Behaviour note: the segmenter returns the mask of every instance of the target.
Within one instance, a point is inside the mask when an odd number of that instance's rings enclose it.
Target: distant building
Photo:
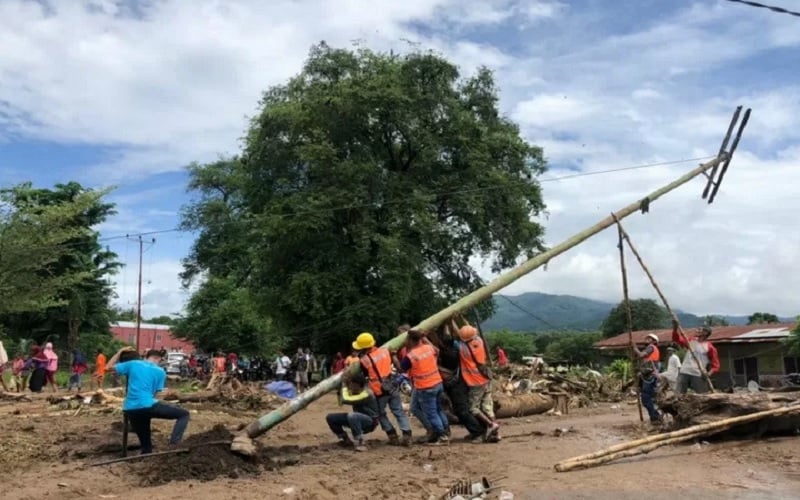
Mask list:
[[[139,342],[139,350],[155,349],[159,349],[163,348],[167,350],[177,349],[187,353],[193,352],[195,348],[191,342],[175,337],[172,333],[169,325],[164,325],[145,323],[141,323],[140,327]],[[121,321],[110,324],[110,328],[112,333],[115,338],[129,345],[136,346],[136,323],[129,321]]]
[[[720,372],[711,378],[715,386],[721,389],[746,386],[749,381],[753,380],[764,386],[774,385],[787,374],[800,373],[800,356],[789,354],[785,341],[795,327],[795,323],[779,323],[777,324],[712,327],[712,334],[709,340],[717,348],[720,360]],[[625,356],[630,344],[627,332],[619,335],[596,342],[593,347],[604,353],[618,357]],[[646,330],[633,332],[633,341],[639,345],[644,345],[646,334],[653,333],[658,336],[663,361],[667,348],[672,343],[672,329]],[[696,328],[684,328],[686,335],[691,337]]]

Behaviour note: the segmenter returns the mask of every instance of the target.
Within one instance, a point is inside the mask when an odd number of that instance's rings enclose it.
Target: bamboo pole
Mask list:
[[[467,295],[448,307],[429,317],[416,326],[416,330],[432,330],[453,316],[469,309],[536,269],[546,264],[552,259],[562,254],[616,223],[614,217],[610,215],[602,220],[498,277],[491,282]],[[338,388],[344,371],[322,381],[314,387],[274,410],[255,420],[245,429],[245,433],[235,439],[232,448],[236,451],[247,454],[253,451],[253,445],[248,440],[263,434],[325,394]],[[700,165],[673,181],[655,190],[643,198],[628,205],[613,214],[618,220],[625,218],[709,170],[725,159],[728,155],[723,155]],[[402,333],[382,346],[392,350],[399,349],[405,342],[406,334]],[[359,369],[354,365],[353,370]]]
[[[632,252],[638,261],[671,317],[673,322],[677,325],[678,331],[681,337],[689,348],[688,350],[696,364],[701,374],[705,379],[709,387],[710,392],[714,393],[714,387],[705,367],[700,363],[699,359],[695,353],[691,348],[688,339],[680,325],[679,319],[670,306],[665,296],[656,282],[652,274],[644,262],[641,256],[632,242],[628,234],[618,220],[617,223],[620,233],[627,243]]]
[[[630,303],[626,268],[625,264],[623,234],[617,218],[612,214],[618,225],[618,244],[620,260],[620,267],[622,279],[623,295],[623,300],[626,310],[628,336],[631,350],[630,352],[632,363],[632,368],[634,368],[636,360],[635,350],[635,346],[632,333],[632,313]],[[637,406],[640,422],[644,422],[641,398],[641,388],[638,380],[634,383],[637,397]],[[633,378],[636,379],[635,370],[634,370]]]
[[[680,430],[656,435],[612,446],[600,451],[571,458],[558,463],[554,467],[557,472],[566,472],[571,470],[599,465],[615,459],[649,452],[659,447],[717,433],[739,425],[757,421],[765,418],[779,416],[793,412],[800,411],[800,406],[796,403],[788,406],[757,412],[751,414],[719,420],[711,423],[697,425]]]
[[[133,461],[166,455],[188,453],[197,448],[216,445],[227,445],[231,444],[231,440],[219,440],[202,443],[199,443],[188,447],[146,454],[135,455],[98,462],[88,465],[91,467],[106,465],[117,463]]]

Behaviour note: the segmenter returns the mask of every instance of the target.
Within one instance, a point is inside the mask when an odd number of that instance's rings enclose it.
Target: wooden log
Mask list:
[[[800,402],[800,391],[779,393],[760,392],[754,393],[740,393],[688,394],[669,397],[659,401],[659,406],[661,410],[672,415],[678,427],[684,427],[712,422],[723,419],[781,407],[789,403]],[[743,434],[753,432],[777,432],[791,430],[800,426],[800,415],[785,415],[760,421],[757,427],[743,427],[737,428],[735,433]]]
[[[721,420],[711,423],[694,426],[677,431],[670,432],[615,445],[600,451],[567,459],[555,465],[555,470],[561,472],[603,464],[615,459],[649,452],[659,447],[718,433],[736,426],[753,422],[772,417],[800,412],[800,403],[793,403],[792,405]]]
[[[545,413],[553,408],[555,404],[555,399],[551,396],[535,393],[513,396],[497,395],[493,396],[495,415],[499,419],[525,416]]]

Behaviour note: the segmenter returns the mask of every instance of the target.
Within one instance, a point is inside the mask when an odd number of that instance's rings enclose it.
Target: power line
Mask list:
[[[394,200],[345,205],[341,206],[300,211],[282,214],[267,213],[244,219],[237,219],[207,226],[217,228],[235,224],[247,224],[270,218],[285,218],[302,217],[316,214],[376,207],[407,203],[406,197]],[[538,179],[538,183],[552,182],[596,175],[603,175],[627,171],[665,166],[709,159],[715,156],[701,157],[682,159],[590,172],[580,172],[557,177]],[[144,237],[186,231],[183,227],[177,226],[172,228],[102,237],[96,241],[101,242],[107,242],[126,239],[132,237]],[[491,187],[466,188],[425,194],[422,196],[434,198],[440,196],[467,194],[480,194],[505,189],[507,186],[489,186]],[[84,244],[83,242],[76,242],[49,246],[36,246],[28,247],[24,250],[29,250],[53,248],[67,248]]]
[[[533,313],[515,302],[505,295],[497,295],[507,301],[513,306],[528,315],[542,323],[556,330],[565,330],[565,329],[554,325],[546,320]]]
[[[774,12],[786,14],[797,17],[800,17],[800,12],[792,11],[780,7],[767,5],[752,1],[746,0],[727,0],[728,2],[743,4],[754,7],[759,8],[767,9]]]

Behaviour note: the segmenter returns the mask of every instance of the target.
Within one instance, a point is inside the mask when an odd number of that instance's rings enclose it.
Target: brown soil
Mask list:
[[[518,499],[536,498],[581,499],[671,499],[678,497],[702,499],[796,499],[800,490],[800,456],[795,452],[800,438],[790,437],[745,441],[716,441],[664,448],[647,455],[591,469],[558,474],[552,469],[555,462],[647,434],[648,427],[639,424],[635,406],[622,403],[572,410],[568,416],[536,416],[503,421],[503,442],[478,445],[456,442],[447,447],[416,446],[410,449],[389,447],[380,431],[370,435],[369,450],[363,454],[338,448],[323,419],[326,412],[341,411],[334,397],[325,397],[263,437],[258,460],[250,461],[229,452],[226,445],[196,448],[188,453],[148,458],[138,462],[89,467],[92,463],[120,456],[121,434],[119,413],[52,411],[42,397],[34,396],[34,402],[0,403],[0,461],[2,498],[55,498],[59,499],[118,498],[126,500],[248,498],[325,499],[424,499],[441,496],[459,479],[506,478],[499,482]],[[238,426],[254,420],[258,411],[241,412],[206,403],[199,405],[185,404],[193,413],[185,444],[229,439]],[[156,451],[164,450],[172,422],[154,421]],[[465,433],[455,428],[455,438]],[[139,444],[132,433],[129,442]]]

